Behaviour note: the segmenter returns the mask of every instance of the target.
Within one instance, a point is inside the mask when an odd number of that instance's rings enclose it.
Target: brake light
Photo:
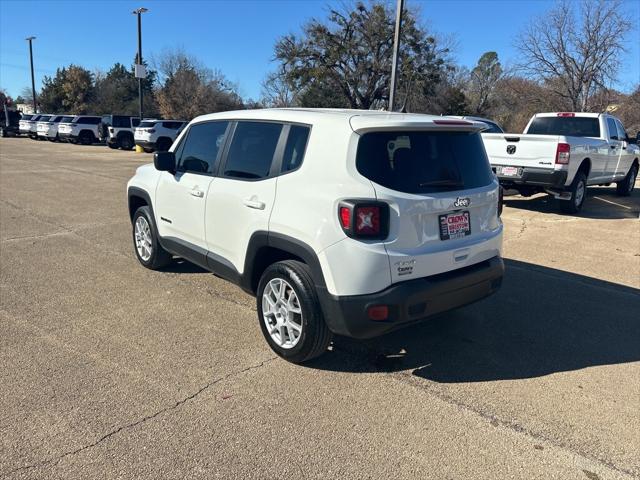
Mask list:
[[[340,219],[341,225],[344,230],[350,230],[351,228],[351,209],[348,207],[340,207]]]
[[[570,157],[570,145],[566,143],[558,143],[555,164],[568,164]]]
[[[356,234],[364,236],[376,235],[380,235],[380,217],[381,215],[379,206],[361,207],[356,205],[355,212],[355,230]]]
[[[575,117],[575,113],[571,112],[560,112],[556,114],[558,115],[556,116],[561,117]]]
[[[434,125],[435,124],[442,125],[472,125],[472,123],[470,122],[459,120],[446,120],[442,119],[444,120],[433,120]]]
[[[346,235],[353,238],[370,239],[383,239],[387,237],[389,226],[389,205],[383,202],[350,200],[345,200],[339,205],[338,213],[340,224]]]

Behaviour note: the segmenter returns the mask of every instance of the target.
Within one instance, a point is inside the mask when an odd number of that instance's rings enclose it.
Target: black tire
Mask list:
[[[113,142],[108,142],[106,143],[108,147],[112,149],[116,149],[120,148],[120,145],[118,140],[116,140],[116,141],[112,143]]]
[[[5,129],[4,128],[0,128],[0,137],[1,137],[5,138],[9,136],[8,135]]]
[[[287,260],[272,264],[265,271],[260,280],[257,291],[257,307],[259,323],[263,334],[271,349],[282,358],[293,363],[303,363],[319,356],[326,352],[332,338],[332,334],[326,325],[308,265],[297,261]],[[291,348],[283,348],[270,336],[263,314],[263,295],[269,282],[277,278],[285,280],[294,291],[302,314],[301,321],[301,332],[296,344]]]
[[[82,131],[79,136],[79,142],[83,145],[90,145],[95,141],[95,137],[92,132],[88,131]]]
[[[142,206],[136,210],[133,217],[132,224],[132,235],[134,251],[139,261],[143,266],[152,270],[156,270],[164,267],[168,265],[172,262],[172,255],[163,248],[159,243],[157,229],[149,206]],[[136,232],[136,226],[139,217],[143,217],[149,227],[151,240],[151,252],[149,258],[143,258],[139,252],[137,247]]]
[[[126,150],[130,150],[134,148],[134,142],[133,138],[129,135],[122,135],[118,137],[118,142],[119,144],[121,149]]]
[[[638,172],[638,164],[634,163],[625,177],[621,182],[617,182],[616,187],[616,191],[617,195],[622,196],[630,196],[634,188]]]
[[[569,190],[571,194],[570,200],[560,200],[560,209],[563,213],[576,214],[581,210],[587,195],[587,177],[583,171],[577,172],[573,182]],[[579,197],[580,190],[582,190],[582,195]]]
[[[172,144],[171,140],[167,138],[163,137],[163,138],[158,139],[156,143],[156,151],[160,152],[164,152],[168,151]]]

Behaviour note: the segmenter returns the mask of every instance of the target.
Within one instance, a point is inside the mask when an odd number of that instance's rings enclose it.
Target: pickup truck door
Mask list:
[[[620,162],[621,156],[623,152],[624,142],[620,139],[616,123],[614,119],[610,117],[607,117],[607,128],[608,132],[607,137],[609,145],[609,152],[604,175],[604,179],[609,180],[614,178]]]
[[[626,176],[635,157],[634,154],[633,146],[628,143],[628,136],[621,122],[617,118],[615,121],[618,133],[618,137],[622,144],[620,157],[614,170],[614,174],[616,178],[620,178]]]
[[[163,238],[168,238],[180,244],[184,247],[206,255],[205,220],[206,195],[210,185],[214,179],[213,175],[229,123],[228,121],[198,123],[191,126],[176,150],[177,173],[163,172],[157,184],[154,211],[159,235]]]

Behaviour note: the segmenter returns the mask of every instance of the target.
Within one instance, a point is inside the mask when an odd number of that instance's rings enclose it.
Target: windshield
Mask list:
[[[584,137],[600,137],[599,119],[595,117],[535,117],[526,133],[531,134]]]
[[[488,185],[493,181],[493,177],[480,134],[476,132],[418,132],[414,131],[400,132],[376,132],[364,134],[359,141],[356,159],[356,167],[362,175],[374,182],[397,191],[409,193],[428,193],[475,188]]]

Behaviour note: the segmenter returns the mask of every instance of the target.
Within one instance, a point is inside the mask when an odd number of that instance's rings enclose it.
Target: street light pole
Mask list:
[[[32,94],[33,108],[34,114],[37,113],[37,103],[35,89],[35,84],[34,71],[33,60],[32,41],[37,38],[34,36],[30,36],[25,39],[29,42],[30,64],[31,76],[32,90]]]
[[[135,75],[138,79],[139,93],[139,112],[140,122],[143,118],[143,95],[142,82],[145,76],[142,71],[142,47],[141,24],[141,14],[146,12],[149,10],[143,7],[142,7],[133,11],[132,13],[137,15],[138,39],[138,50]]]
[[[389,101],[389,111],[394,111],[395,96],[397,84],[397,69],[400,44],[400,37],[404,4],[404,0],[397,0],[397,7],[394,40],[391,77]]]

